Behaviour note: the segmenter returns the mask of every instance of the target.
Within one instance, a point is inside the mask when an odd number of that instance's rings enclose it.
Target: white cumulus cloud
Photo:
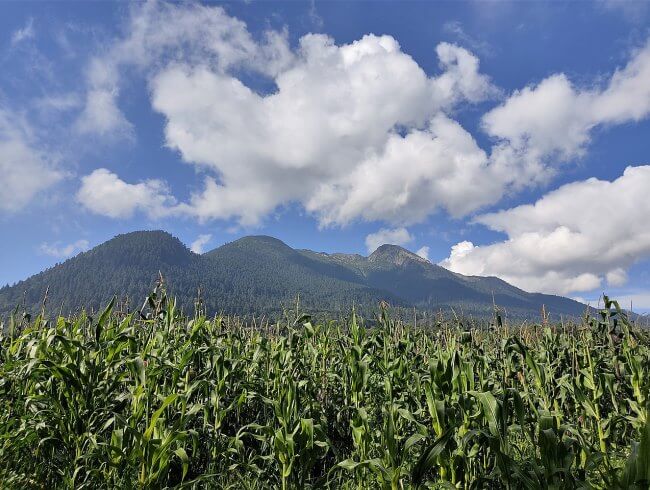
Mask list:
[[[494,93],[487,77],[478,73],[478,60],[466,50],[443,42],[438,48],[443,74],[430,78],[391,36],[365,36],[360,40],[339,47],[326,35],[305,35],[292,63],[274,77],[278,90],[267,95],[257,93],[235,77],[211,67],[175,64],[160,72],[152,82],[153,107],[167,118],[165,133],[168,146],[179,151],[183,159],[219,176],[207,178],[204,191],[195,195],[185,209],[203,219],[238,217],[245,224],[253,224],[282,203],[301,201],[307,210],[318,216],[322,224],[344,224],[356,218],[416,221],[441,206],[461,212],[477,204],[449,188],[447,184],[470,186],[478,184],[488,160],[469,134],[442,113],[461,100],[478,101]],[[427,190],[427,199],[417,194]],[[488,198],[477,197],[482,205]]]
[[[197,254],[202,254],[204,251],[204,247],[209,243],[212,238],[212,234],[200,234],[192,243],[190,247],[191,251]]]
[[[376,232],[366,236],[365,242],[368,252],[371,253],[377,249],[380,245],[389,244],[403,246],[411,242],[414,239],[407,229],[403,228],[387,229],[389,228],[383,228]]]
[[[171,196],[168,186],[160,180],[152,179],[135,184],[131,184],[123,181],[115,174],[106,169],[101,168],[82,178],[81,186],[76,197],[78,202],[93,213],[113,218],[129,218],[137,211],[142,212],[154,219],[163,217],[168,215],[173,211],[176,200]]]
[[[565,161],[581,156],[588,146],[593,128],[646,118],[650,112],[650,43],[633,53],[628,63],[599,85],[578,88],[565,74],[557,74],[515,92],[482,118],[482,128],[492,140],[484,149],[453,117],[466,104],[489,100],[501,93],[480,70],[478,57],[457,45],[444,42],[435,47],[440,69],[429,75],[390,35],[369,35],[341,45],[325,34],[306,34],[291,48],[286,30],[267,32],[258,39],[249,32],[245,24],[219,7],[151,2],[133,5],[123,36],[88,66],[85,108],[80,119],[84,128],[98,133],[129,132],[130,125],[117,105],[125,69],[142,74],[149,83],[152,107],[165,118],[165,144],[198,169],[204,183],[187,201],[175,206],[174,211],[200,220],[237,219],[242,226],[256,225],[278,207],[297,202],[324,226],[343,226],[356,220],[381,221],[393,227],[412,225],[441,210],[459,218],[500,201],[503,196],[527,186],[547,184]],[[266,91],[250,81],[263,80]]]
[[[507,239],[490,245],[476,246],[469,242],[462,242],[452,247],[450,256],[440,264],[460,274],[495,275],[526,290],[563,294],[592,290],[601,286],[605,278],[609,286],[622,286],[626,280],[626,269],[637,261],[650,256],[650,232],[645,225],[650,214],[650,202],[647,198],[647,191],[650,187],[650,166],[627,167],[622,176],[611,182],[593,178],[565,185],[545,195],[535,203],[477,217],[475,221],[507,235]]]
[[[423,246],[416,251],[416,255],[417,255],[426,260],[430,260],[429,255],[430,247],[426,246]]]
[[[618,124],[646,118],[650,112],[650,40],[642,48],[635,51],[627,64],[614,73],[603,87],[576,87],[565,74],[555,74],[532,86],[514,92],[504,103],[485,114],[482,121],[484,130],[492,136],[507,143],[516,152],[525,153],[531,158],[555,157],[565,160],[582,155],[590,139],[592,130],[595,126]]]

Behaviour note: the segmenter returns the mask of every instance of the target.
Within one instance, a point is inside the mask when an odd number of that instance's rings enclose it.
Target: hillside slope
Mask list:
[[[178,294],[184,295],[189,292],[189,283],[185,283],[186,271],[193,269],[200,257],[187,249],[177,238],[160,231],[140,231],[117,236],[96,247],[14,285],[0,289],[0,312],[6,312],[18,305],[24,304],[28,310],[37,311],[47,291],[47,303],[52,308],[61,308],[65,311],[73,311],[79,308],[100,308],[116,295],[139,306],[156,282],[160,272]]]
[[[163,231],[144,231],[120,235],[92,249],[16,284],[0,289],[0,314],[6,314],[18,305],[25,305],[30,312],[38,311],[46,293],[48,306],[68,312],[83,308],[98,310],[115,295],[122,300],[128,298],[131,308],[139,307],[162,273],[169,293],[177,298],[179,306],[187,312],[192,310],[199,291],[207,312],[246,315],[276,315],[294,306],[297,296],[306,310],[333,314],[348,311],[353,304],[362,308],[373,308],[380,300],[387,300],[396,305],[409,306],[406,302],[386,291],[381,291],[355,280],[355,275],[336,264],[326,264],[309,259],[278,240],[270,237],[246,237],[202,255],[191,252],[176,238]]]
[[[92,249],[14,285],[0,289],[0,315],[23,303],[29,311],[37,312],[48,289],[48,306],[70,312],[80,308],[100,308],[115,294],[122,300],[129,298],[130,308],[137,308],[154,286],[160,274],[164,276],[169,292],[178,299],[179,307],[192,312],[199,290],[207,312],[246,315],[277,315],[294,305],[298,295],[304,310],[316,313],[346,313],[354,304],[360,311],[371,312],[382,299],[394,306],[415,307],[424,311],[443,311],[485,316],[491,315],[494,303],[506,309],[510,316],[538,318],[543,304],[551,314],[580,316],[586,307],[570,299],[549,295],[527,293],[497,278],[458,275],[397,246],[384,244],[368,257],[355,254],[329,254],[307,250],[294,250],[278,239],[265,236],[249,236],[226,244],[202,255],[191,252],[178,239],[163,231],[142,231],[120,235]]]
[[[358,274],[358,280],[372,287],[390,292],[412,305],[424,310],[447,310],[453,307],[456,312],[483,316],[490,313],[494,304],[506,309],[511,315],[518,316],[539,318],[542,307],[556,315],[566,315],[579,316],[584,312],[586,306],[573,300],[558,296],[526,292],[494,277],[466,276],[452,272],[438,265],[432,263],[401,247],[393,245],[382,245],[367,258],[359,255],[329,254],[301,251],[306,255],[316,257],[321,261],[340,264]]]

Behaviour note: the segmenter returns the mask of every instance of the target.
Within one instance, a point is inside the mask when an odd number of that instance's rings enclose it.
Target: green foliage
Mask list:
[[[298,311],[280,322],[249,325],[234,317],[184,316],[159,286],[136,314],[119,311],[113,301],[98,315],[33,319],[15,312],[0,330],[0,487],[5,488],[463,488],[627,488],[649,488],[650,422],[648,415],[650,334],[632,325],[616,303],[605,298],[605,310],[580,324],[497,326],[487,330],[467,330],[461,325],[443,322],[434,329],[410,326],[392,318],[385,307],[370,326],[353,313],[346,322],[316,323]]]
[[[586,309],[583,305],[567,298],[527,293],[496,278],[460,276],[427,261],[399,247],[384,245],[367,258],[359,255],[325,254],[291,248],[277,239],[261,236],[243,238],[202,255],[193,254],[177,239],[161,230],[120,235],[109,241],[15,285],[0,288],[0,317],[8,315],[18,304],[34,315],[44,310],[67,315],[81,310],[96,311],[116,295],[118,309],[132,311],[139,306],[136,302],[145,297],[162,274],[169,294],[177,298],[177,308],[193,313],[195,302],[200,301],[202,309],[210,314],[224,314],[241,316],[262,315],[281,319],[284,307],[291,305],[299,295],[302,307],[325,318],[337,318],[346,314],[353,305],[362,313],[370,314],[383,299],[394,307],[405,307],[410,318],[415,307],[421,315],[442,312],[452,317],[452,311],[461,316],[492,317],[494,302],[505,309],[508,318],[538,318],[543,304],[557,319],[561,314],[580,318]]]

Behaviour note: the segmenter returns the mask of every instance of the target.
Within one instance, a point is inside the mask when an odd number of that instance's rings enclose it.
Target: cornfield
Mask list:
[[[490,328],[468,329],[459,322],[441,322],[433,326],[408,326],[383,307],[374,322],[363,322],[352,311],[347,321],[316,322],[296,312],[282,322],[251,325],[228,317],[183,316],[161,290],[149,296],[146,309],[133,313],[115,312],[113,302],[99,315],[80,314],[74,318],[14,315],[0,328],[0,488],[9,488],[460,488],[604,488],[648,488],[650,477],[650,445],[649,398],[650,334],[632,324],[614,301],[607,299],[600,315],[575,324],[506,325],[499,317]]]

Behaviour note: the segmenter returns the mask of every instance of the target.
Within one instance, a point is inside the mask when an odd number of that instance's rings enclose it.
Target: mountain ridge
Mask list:
[[[15,284],[0,288],[0,315],[6,314],[18,305],[37,312],[48,289],[48,304],[65,309],[100,308],[114,295],[131,299],[135,308],[151,290],[160,272],[164,276],[171,294],[178,298],[180,308],[191,310],[200,290],[205,308],[211,314],[264,315],[277,316],[299,296],[305,311],[331,314],[348,312],[353,305],[364,311],[373,311],[381,300],[397,307],[415,308],[424,312],[460,310],[476,316],[491,316],[494,302],[515,317],[539,318],[542,305],[554,315],[581,316],[587,307],[573,300],[557,296],[526,292],[494,277],[464,276],[450,271],[396,245],[384,244],[367,257],[357,254],[331,253],[294,249],[275,237],[264,235],[246,236],[201,254],[193,253],[177,238],[163,230],[134,232],[118,235],[91,249]]]

